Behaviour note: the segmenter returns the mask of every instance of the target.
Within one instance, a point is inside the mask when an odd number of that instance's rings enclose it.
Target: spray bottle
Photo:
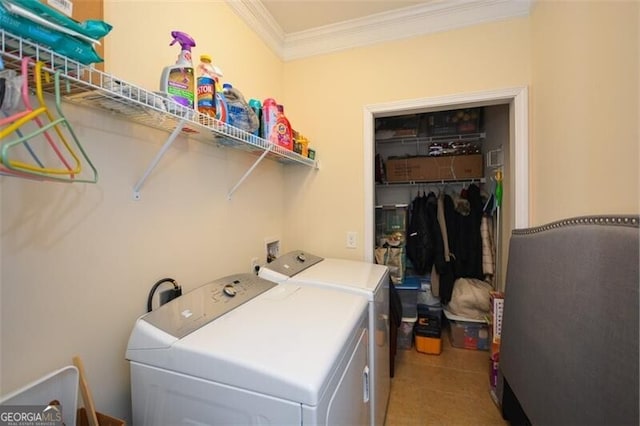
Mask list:
[[[178,42],[181,46],[181,51],[175,64],[167,66],[163,69],[160,84],[160,90],[165,93],[178,104],[191,108],[194,108],[195,78],[191,54],[191,48],[196,46],[195,42],[188,34],[178,31],[172,31],[171,35],[173,39],[170,46]]]

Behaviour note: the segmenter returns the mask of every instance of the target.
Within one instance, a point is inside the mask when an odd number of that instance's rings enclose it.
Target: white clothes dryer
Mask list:
[[[251,274],[238,274],[213,281],[183,295],[140,317],[136,322],[129,339],[126,357],[130,362],[133,423],[137,426],[238,424],[249,425],[307,425],[370,424],[368,349],[368,300],[362,296],[290,284],[277,285]]]
[[[369,356],[372,373],[371,425],[384,425],[390,390],[389,291],[389,272],[386,266],[366,262],[331,258],[324,258],[299,250],[295,250],[281,256],[259,269],[259,276],[268,280],[279,283],[292,283],[296,285],[328,288],[343,292],[362,295],[369,300]]]

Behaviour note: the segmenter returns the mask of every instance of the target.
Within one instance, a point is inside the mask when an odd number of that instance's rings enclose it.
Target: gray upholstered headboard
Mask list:
[[[506,282],[500,357],[500,369],[507,388],[515,395],[528,419],[533,425],[606,425],[639,424],[639,220],[638,216],[591,216],[564,220],[535,228],[513,231],[510,242]]]

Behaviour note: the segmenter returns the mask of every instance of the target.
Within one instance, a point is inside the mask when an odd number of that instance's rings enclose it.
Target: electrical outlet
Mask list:
[[[259,259],[257,257],[253,257],[251,260],[251,267],[250,272],[257,275],[259,267],[260,267],[259,263]]]
[[[349,248],[353,249],[357,248],[357,233],[354,231],[348,231],[346,235],[346,247]]]

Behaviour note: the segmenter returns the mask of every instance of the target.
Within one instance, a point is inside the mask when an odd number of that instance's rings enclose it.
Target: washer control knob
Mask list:
[[[236,296],[237,292],[235,286],[234,288],[233,284],[228,284],[224,286],[223,290],[224,294],[230,297],[232,297]]]
[[[296,259],[300,262],[304,262],[306,261],[306,257],[305,257],[304,253],[301,253],[297,255]]]

